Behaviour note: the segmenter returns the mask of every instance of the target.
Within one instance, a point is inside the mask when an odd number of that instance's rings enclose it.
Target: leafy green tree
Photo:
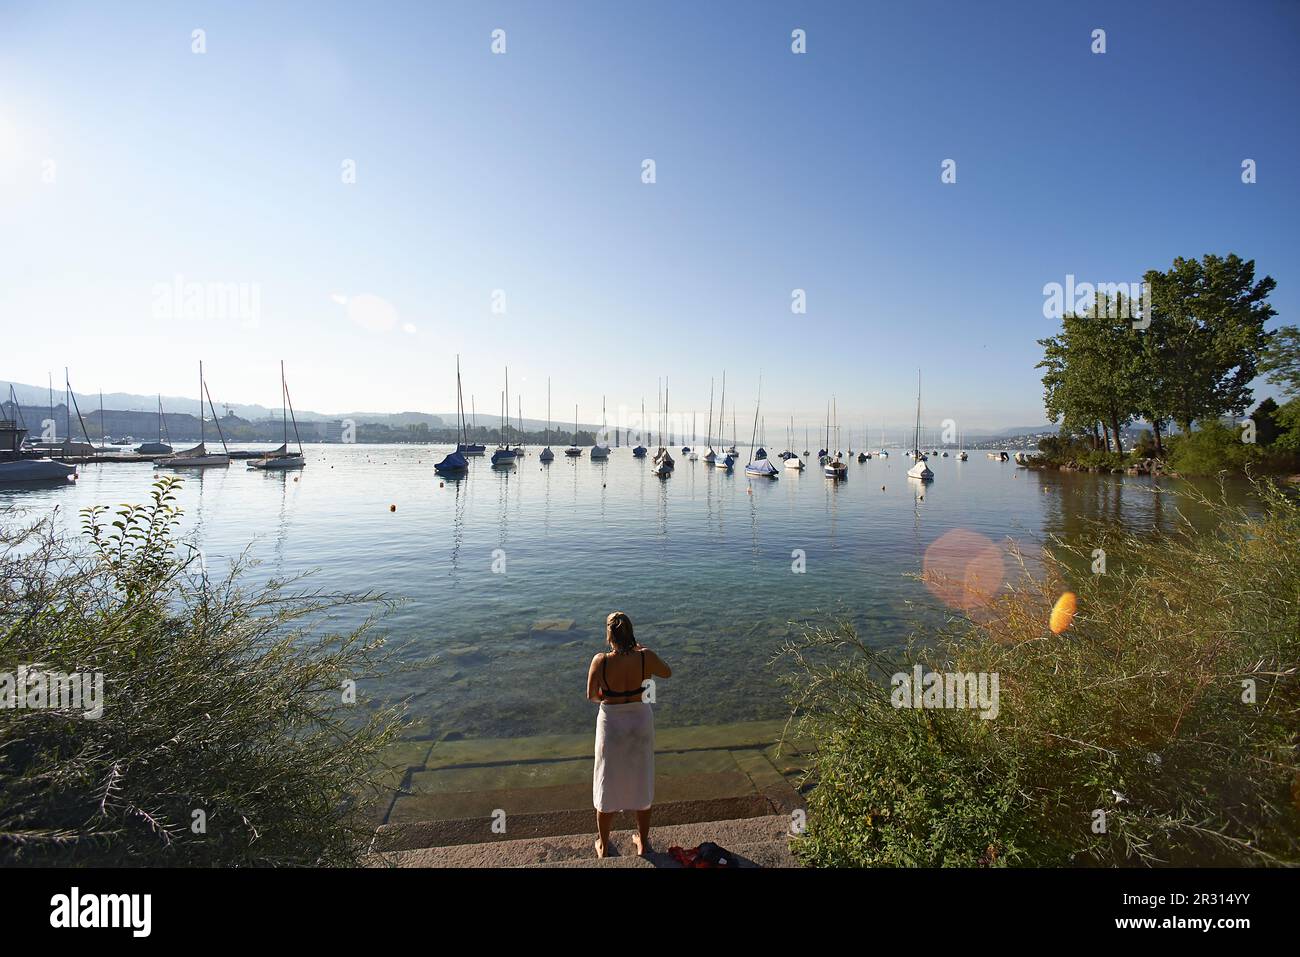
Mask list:
[[[1243,414],[1251,399],[1250,383],[1259,372],[1259,360],[1269,338],[1263,327],[1276,313],[1266,299],[1277,283],[1269,276],[1255,281],[1255,263],[1232,254],[1223,257],[1208,253],[1201,260],[1176,258],[1168,271],[1149,270],[1145,277],[1151,292],[1150,326],[1144,331],[1142,373],[1148,395],[1143,403],[1158,418],[1165,410],[1185,433],[1196,420]]]
[[[1037,365],[1044,370],[1045,406],[1050,422],[1061,420],[1067,432],[1095,432],[1095,422],[1101,422],[1107,434],[1114,437],[1116,449],[1122,452],[1122,430],[1134,417],[1141,394],[1140,380],[1142,345],[1128,315],[1127,301],[1121,296],[1111,299],[1099,292],[1093,306],[1085,315],[1070,313],[1063,317],[1061,333],[1038,342],[1044,349],[1044,360]]]
[[[1287,396],[1300,396],[1300,326],[1283,326],[1270,334],[1259,363],[1259,371],[1265,373],[1269,382],[1280,386]]]

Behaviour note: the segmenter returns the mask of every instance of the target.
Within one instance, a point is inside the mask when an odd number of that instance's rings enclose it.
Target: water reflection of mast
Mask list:
[[[274,549],[275,563],[276,570],[282,577],[285,573],[284,567],[285,557],[285,547],[288,531],[287,524],[287,488],[288,470],[263,470],[264,475],[270,472],[274,479],[278,479],[281,485],[281,499],[279,512],[278,533]]]
[[[452,482],[454,493],[454,501],[452,531],[452,547],[450,559],[451,569],[449,573],[454,575],[458,569],[458,563],[459,553],[464,540],[465,522],[465,509],[468,496],[468,489],[462,496],[462,483],[458,477],[452,477],[446,480]]]
[[[499,487],[499,546],[504,547],[507,539],[509,496],[509,486],[512,469],[497,469],[500,478]]]

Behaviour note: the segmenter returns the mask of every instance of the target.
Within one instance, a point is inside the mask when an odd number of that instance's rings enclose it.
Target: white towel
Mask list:
[[[593,797],[595,809],[601,812],[649,809],[653,803],[654,789],[654,727],[652,706],[644,701],[620,704],[600,703],[596,725]]]

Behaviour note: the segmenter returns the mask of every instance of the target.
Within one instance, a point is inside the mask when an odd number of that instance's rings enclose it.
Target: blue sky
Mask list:
[[[544,416],[548,375],[556,420],[598,418],[602,394],[610,409],[654,402],[658,377],[671,376],[674,409],[708,409],[709,379],[727,370],[730,396],[751,416],[760,370],[769,435],[790,415],[816,423],[833,393],[844,425],[910,422],[917,368],[924,370],[926,421],[951,417],[966,429],[1042,422],[1037,340],[1055,327],[1042,313],[1045,282],[1128,282],[1180,255],[1237,252],[1277,279],[1278,321],[1295,322],[1300,293],[1297,186],[1300,3],[611,4],[605,3],[134,3],[115,6],[0,2],[0,378],[37,383],[69,365],[77,389],[189,395],[202,357],[215,398],[278,405],[278,359],[286,358],[296,406],[317,411],[452,409],[456,352],[481,410],[495,409],[505,363],[528,416]],[[256,314],[166,315],[176,277],[203,290],[238,285]],[[790,52],[792,29],[807,30],[807,54]],[[807,314],[791,313],[791,290],[806,289]],[[1240,182],[1243,158],[1259,164],[1255,185]],[[940,183],[943,160],[957,161],[957,183]],[[506,30],[506,54],[491,53],[491,31]],[[1093,29],[1106,30],[1106,53],[1091,53]],[[206,53],[192,53],[192,30],[205,30]],[[656,183],[641,182],[644,159],[656,161]],[[492,290],[504,290],[506,313],[492,312]],[[356,183],[343,183],[344,161],[356,161]]]

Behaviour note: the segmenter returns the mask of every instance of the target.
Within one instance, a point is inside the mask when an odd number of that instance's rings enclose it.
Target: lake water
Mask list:
[[[607,463],[563,457],[544,467],[532,448],[515,469],[494,471],[487,459],[472,459],[467,478],[442,481],[431,468],[449,449],[406,446],[309,445],[305,470],[285,473],[253,472],[237,461],[228,468],[182,471],[183,530],[202,550],[215,575],[247,547],[260,562],[256,577],[314,571],[313,585],[329,590],[385,592],[407,600],[383,623],[411,662],[437,653],[435,665],[361,689],[372,700],[404,696],[430,733],[500,736],[589,731],[593,706],[584,698],[587,662],[603,645],[603,621],[612,609],[630,614],[638,637],[670,663],[676,674],[657,686],[657,722],[668,725],[774,718],[787,713],[768,658],[782,641],[810,623],[845,617],[877,647],[897,646],[917,623],[934,623],[958,612],[915,579],[928,553],[986,551],[980,575],[1012,573],[1011,562],[988,564],[987,547],[1013,540],[1029,553],[1050,534],[1075,535],[1086,518],[1118,520],[1137,530],[1164,524],[1174,516],[1173,484],[1138,478],[1029,471],[972,450],[970,460],[931,458],[935,481],[925,486],[907,479],[904,455],[849,464],[848,480],[833,484],[815,467],[771,481],[722,472],[678,454],[675,476],[661,481],[626,448],[615,449]],[[149,464],[83,465],[75,487],[0,491],[0,506],[15,505],[40,515],[57,505],[66,527],[79,529],[79,508],[145,501],[156,471]]]

